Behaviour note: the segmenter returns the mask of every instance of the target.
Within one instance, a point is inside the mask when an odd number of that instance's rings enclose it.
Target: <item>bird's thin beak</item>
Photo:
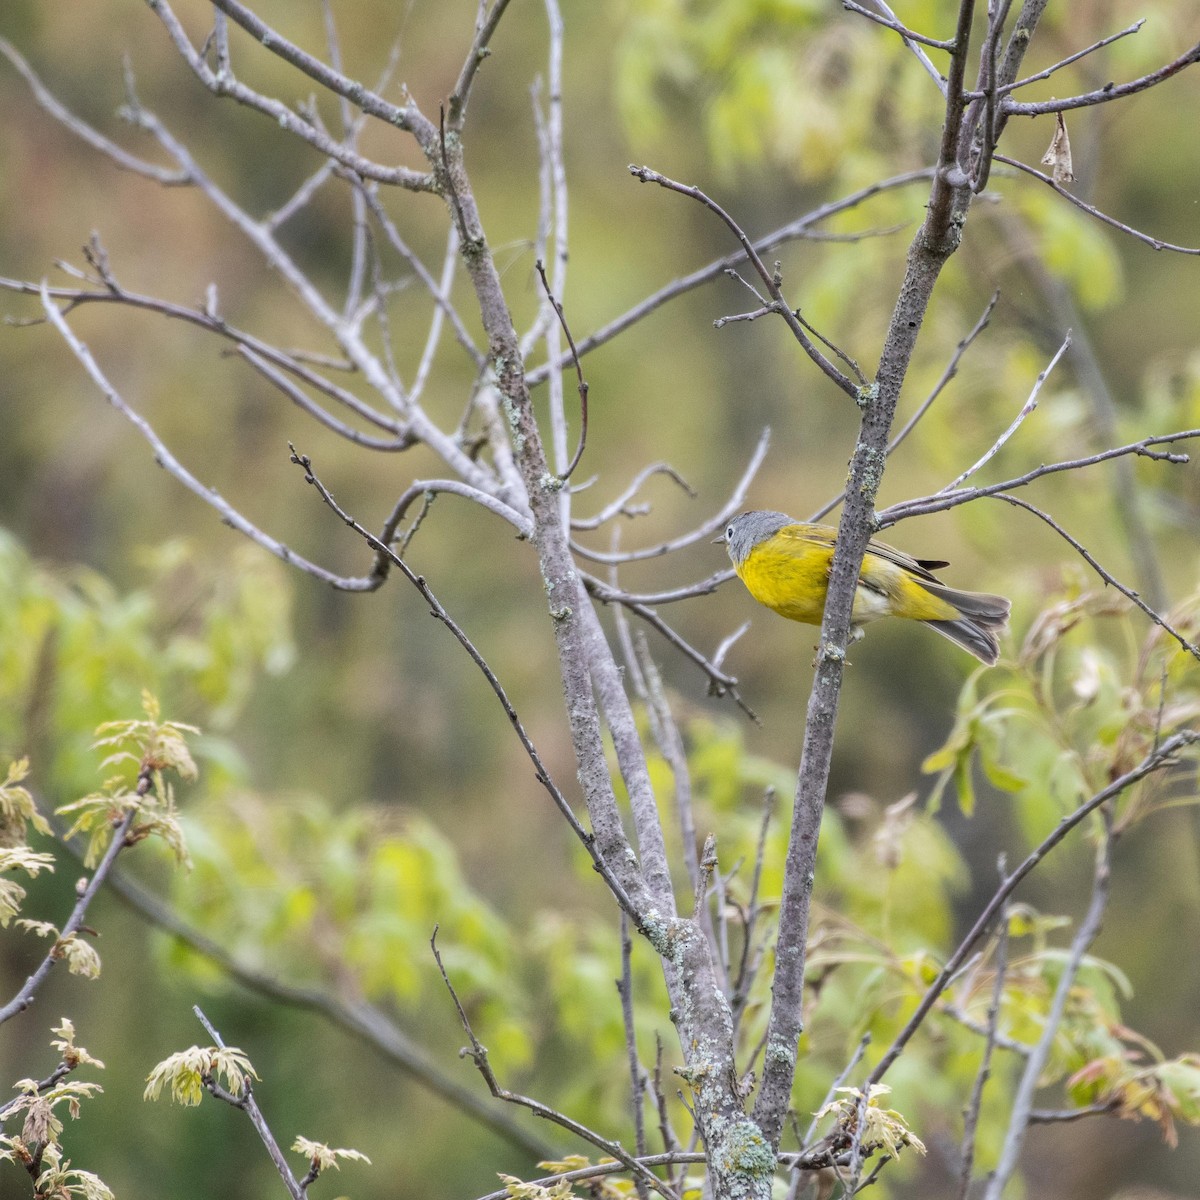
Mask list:
[[[711,544],[718,545],[722,545],[726,544],[726,538],[723,532],[722,534],[713,539]]]

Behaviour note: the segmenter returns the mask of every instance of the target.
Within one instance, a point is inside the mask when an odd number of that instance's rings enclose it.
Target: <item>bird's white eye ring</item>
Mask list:
[[[726,528],[725,535],[726,539],[731,538],[734,531],[732,524]]]

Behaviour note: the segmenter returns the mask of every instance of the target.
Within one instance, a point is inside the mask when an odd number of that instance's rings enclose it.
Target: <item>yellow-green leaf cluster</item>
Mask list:
[[[89,836],[84,865],[95,866],[109,845],[114,829],[130,811],[137,817],[125,838],[130,844],[154,836],[166,844],[179,864],[188,864],[188,856],[174,798],[174,787],[166,775],[167,771],[189,780],[196,779],[197,769],[187,744],[187,736],[200,733],[196,727],[178,722],[162,720],[158,699],[146,690],[141,697],[146,719],[106,722],[98,728],[94,747],[112,750],[100,765],[124,767],[124,772],[106,781],[102,789],[57,809],[58,814],[75,818],[65,838],[86,832]]]
[[[237,1047],[201,1047],[194,1045],[185,1050],[175,1053],[156,1065],[147,1078],[144,1100],[157,1100],[165,1087],[169,1087],[171,1100],[184,1106],[194,1106],[200,1104],[207,1082],[211,1081],[221,1084],[234,1096],[241,1096],[249,1078],[259,1078],[247,1056]]]
[[[856,1136],[864,1154],[880,1150],[894,1158],[899,1156],[903,1149],[910,1147],[923,1156],[926,1152],[926,1146],[909,1128],[904,1117],[897,1110],[881,1107],[880,1100],[891,1092],[891,1088],[883,1084],[873,1084],[868,1088],[865,1103],[862,1090],[854,1087],[841,1087],[837,1089],[838,1096],[816,1112],[817,1120],[834,1114],[838,1126],[850,1137]]]
[[[291,1149],[309,1159],[311,1169],[318,1173],[331,1168],[340,1170],[339,1160],[358,1161],[370,1165],[370,1159],[359,1150],[342,1148],[331,1148],[324,1143],[314,1141],[297,1135]]]

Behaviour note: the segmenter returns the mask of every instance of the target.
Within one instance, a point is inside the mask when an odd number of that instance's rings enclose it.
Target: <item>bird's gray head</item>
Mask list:
[[[755,546],[787,525],[794,523],[793,518],[781,512],[756,510],[743,513],[733,518],[728,524],[722,537],[718,539],[724,543],[735,566],[740,566]]]

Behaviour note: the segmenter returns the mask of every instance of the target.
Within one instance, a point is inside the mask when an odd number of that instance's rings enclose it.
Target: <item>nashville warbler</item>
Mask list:
[[[864,556],[852,609],[853,637],[860,637],[865,623],[889,615],[921,621],[991,666],[999,655],[997,636],[1006,626],[1011,604],[1004,597],[955,590],[939,582],[931,571],[947,566],[947,562],[916,559],[880,541],[870,540]],[[831,526],[797,522],[779,511],[750,511],[733,518],[717,542],[725,545],[737,574],[755,599],[786,618],[818,626],[822,620],[837,531]]]

